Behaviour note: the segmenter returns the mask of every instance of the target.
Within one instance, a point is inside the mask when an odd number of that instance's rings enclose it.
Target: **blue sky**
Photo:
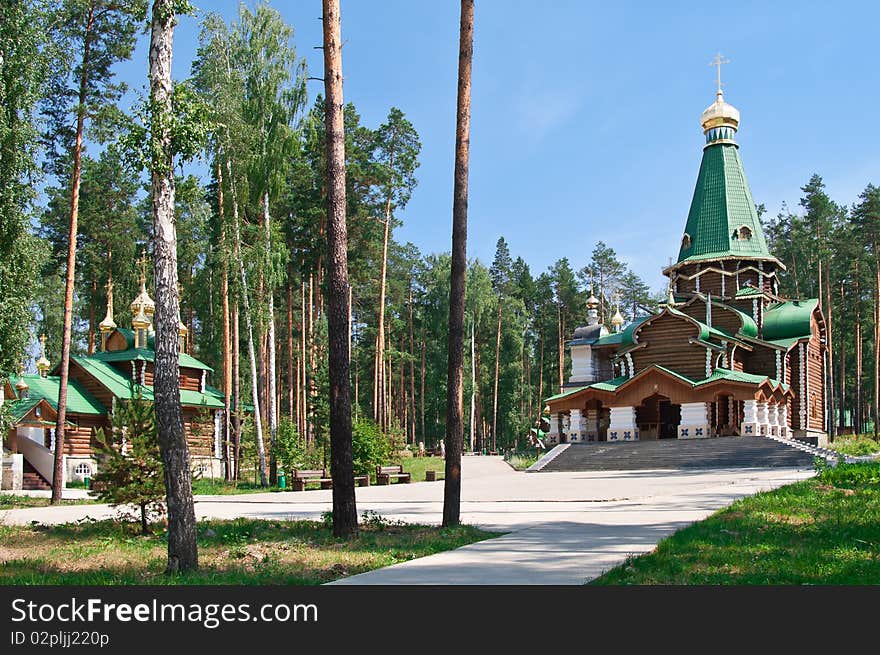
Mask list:
[[[498,236],[504,234],[514,255],[523,255],[536,275],[563,255],[577,268],[585,265],[595,242],[602,239],[656,290],[664,286],[660,270],[677,251],[700,162],[703,140],[698,118],[714,99],[715,76],[708,63],[718,50],[732,61],[722,69],[726,100],[741,109],[740,150],[755,200],[775,216],[784,202],[796,209],[801,187],[814,172],[822,175],[834,200],[850,205],[869,181],[880,185],[880,152],[875,124],[880,93],[876,67],[880,3],[835,2],[611,2],[476,0],[473,76],[468,255],[490,263]],[[344,95],[357,107],[366,126],[377,127],[392,106],[400,107],[417,128],[423,144],[418,185],[395,237],[415,243],[424,253],[450,249],[459,7],[456,1],[342,0]],[[271,2],[295,28],[295,44],[314,77],[322,76],[320,1]],[[197,47],[198,18],[183,18],[175,34],[174,75],[185,79]],[[120,78],[134,87],[144,86],[147,69],[146,36],[132,60],[119,67]],[[236,15],[238,2],[193,0],[199,9],[217,11],[229,19]],[[324,90],[321,82],[309,82],[310,99]]]

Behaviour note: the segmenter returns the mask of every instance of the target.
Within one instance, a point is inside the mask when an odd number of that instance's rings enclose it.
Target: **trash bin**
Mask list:
[[[278,488],[283,490],[286,489],[286,477],[283,473],[278,475]]]

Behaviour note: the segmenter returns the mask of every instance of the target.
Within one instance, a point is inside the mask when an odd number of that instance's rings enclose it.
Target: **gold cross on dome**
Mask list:
[[[146,249],[142,250],[142,255],[138,263],[139,263],[141,271],[141,283],[146,283],[146,270],[147,262]]]
[[[718,92],[721,93],[722,91],[721,72],[721,65],[731,63],[729,59],[726,58],[719,52],[711,62],[708,62],[710,66],[717,66],[717,80]]]

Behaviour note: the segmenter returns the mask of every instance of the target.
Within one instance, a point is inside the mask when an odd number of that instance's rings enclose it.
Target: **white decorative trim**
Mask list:
[[[200,385],[200,391],[201,393],[205,393],[206,389],[206,371],[203,369],[202,371]]]
[[[758,316],[758,302],[757,298],[753,298],[753,302],[752,315],[756,323],[759,323]]]
[[[140,378],[140,383],[143,387],[145,384],[145,377],[146,361],[142,361],[141,365]]]
[[[722,274],[720,277],[721,285],[721,295],[723,299],[726,294],[725,281],[726,283],[726,275]],[[721,265],[722,271],[725,271],[725,266],[722,260]]]
[[[548,440],[549,444],[554,445],[559,443],[560,439],[561,428],[559,414],[557,413],[552,413],[550,417],[550,429],[548,435]]]
[[[636,422],[636,411],[635,407],[627,406],[622,407],[610,407],[610,420],[607,439],[609,441],[634,441],[639,440],[639,431]]]
[[[807,417],[806,404],[808,399],[807,388],[806,361],[805,343],[801,342],[799,346],[800,375],[801,379],[800,383],[799,414],[799,427],[806,430],[806,415]]]
[[[700,264],[697,264],[697,267],[695,287],[696,292],[700,292],[700,282],[701,274],[700,276],[701,269]]]
[[[758,262],[759,272],[759,288],[763,293],[764,281],[764,264],[763,260]]]
[[[693,403],[685,403],[681,404],[681,421],[677,431],[679,439],[691,439],[708,438],[711,436],[710,415],[710,404],[703,402],[697,402]]]
[[[777,350],[775,352],[776,380],[780,382],[785,382],[782,378],[782,364],[781,351]]]
[[[136,360],[132,359],[134,360],[131,360],[131,370],[132,368],[131,376],[132,382],[137,383],[138,379],[137,370],[135,362]]]
[[[744,436],[758,436],[760,432],[758,401],[751,399],[745,399],[743,407],[743,421],[740,430],[740,434]]]
[[[576,408],[571,410],[570,419],[570,427],[568,435],[568,440],[571,442],[576,442],[584,440],[582,437],[584,430],[584,418],[581,410]]]
[[[712,372],[711,363],[711,352],[709,348],[706,348],[706,364],[705,369],[707,378],[711,376]]]
[[[724,351],[722,355],[722,366],[727,369],[730,368],[727,349],[728,343],[726,340],[722,340],[721,343],[724,348]]]
[[[214,412],[214,456],[218,459],[222,459],[222,420],[223,410],[218,410]]]
[[[628,352],[627,354],[626,352],[626,361],[628,366],[629,372],[629,376],[631,379],[634,375],[634,367],[631,355],[632,354]]]

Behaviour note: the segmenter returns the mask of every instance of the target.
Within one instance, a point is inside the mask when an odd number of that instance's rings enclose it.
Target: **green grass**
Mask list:
[[[247,481],[229,482],[222,478],[216,478],[212,480],[208,478],[199,478],[192,481],[193,494],[198,495],[227,495],[257,493],[264,493],[274,491],[281,491],[276,487],[262,487],[258,484]]]
[[[34,497],[25,495],[11,494],[0,494],[0,510],[25,508],[44,507],[50,505],[50,498],[46,497]],[[62,501],[62,505],[94,504],[98,501],[91,499],[67,499]]]
[[[877,584],[880,580],[880,463],[841,465],[824,471],[817,477],[739,500],[729,507],[662,540],[652,553],[631,559],[592,582],[599,585],[648,584]]]
[[[872,436],[863,434],[861,435],[846,435],[836,437],[830,447],[834,451],[847,455],[854,456],[862,456],[869,455],[880,452],[880,442],[874,440]]]
[[[425,482],[425,470],[432,470],[436,471],[436,480],[442,480],[445,476],[445,459],[440,457],[431,456],[427,457],[417,457],[403,458],[395,462],[403,465],[405,472],[411,473],[412,477],[412,482]],[[375,475],[373,475],[371,484],[375,482]]]
[[[150,584],[314,585],[458,547],[499,535],[468,526],[449,528],[392,523],[374,515],[365,516],[358,538],[350,541],[337,540],[323,523],[311,521],[276,521],[245,519],[199,522],[199,541],[200,570],[195,573],[169,576],[164,573],[167,551],[166,535],[161,531],[154,535],[140,536],[132,525],[113,521],[94,521],[54,526],[0,526],[0,584],[14,585],[37,584],[103,585]]]
[[[524,453],[520,452],[511,454],[505,457],[506,462],[517,471],[524,471],[538,461],[541,456],[537,453]]]

